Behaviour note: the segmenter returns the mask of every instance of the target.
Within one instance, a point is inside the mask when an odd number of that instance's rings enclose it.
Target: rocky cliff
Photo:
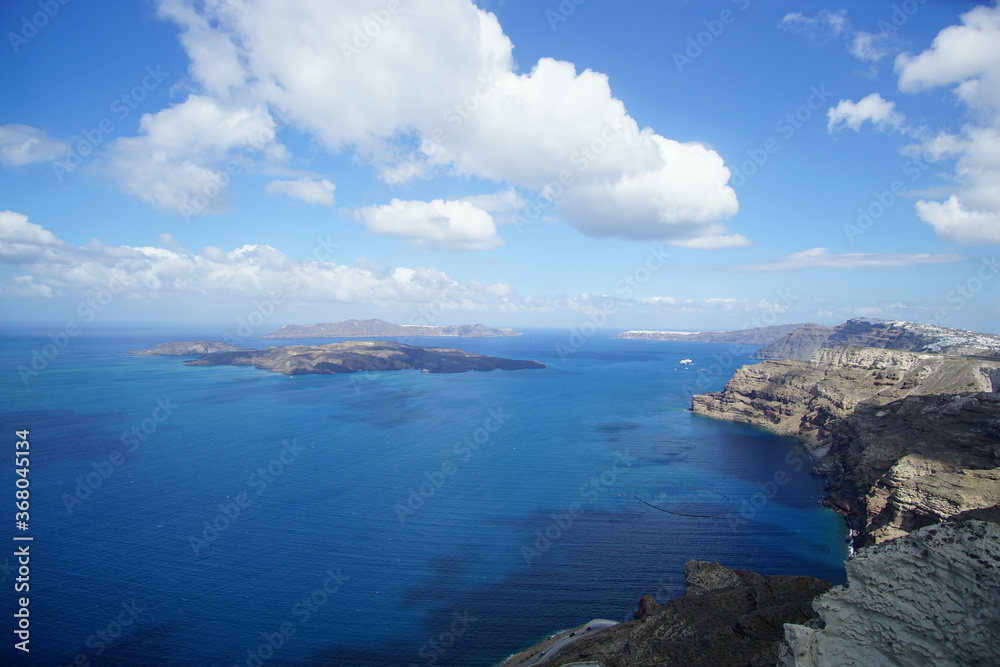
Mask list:
[[[696,395],[692,399],[692,411],[702,415],[759,425],[782,435],[797,438],[817,449],[828,441],[830,424],[850,414],[861,403],[883,404],[914,394],[993,392],[1000,386],[1000,360],[963,358],[843,345],[837,348],[817,350],[808,362],[786,360],[764,362],[738,369],[723,391]]]
[[[528,665],[598,665],[604,667],[647,667],[657,665],[767,667],[901,667],[989,665],[1000,663],[1000,506],[966,512],[949,520],[864,549],[846,563],[848,585],[835,587],[812,577],[763,576],[714,563],[690,561],[685,566],[686,596],[660,604],[649,595],[640,600],[635,622],[622,623],[590,634],[577,632],[581,638],[553,652],[570,635],[566,632],[506,660],[501,667],[520,667]]]
[[[975,355],[1000,358],[1000,335],[901,321],[891,321],[868,318],[855,318],[835,327],[807,324],[757,351],[754,356],[760,359],[808,360],[820,348],[834,348],[846,345],[918,352],[938,353],[959,356]]]
[[[815,351],[834,334],[835,328],[811,323],[805,325],[766,345],[755,352],[753,356],[759,359],[782,360],[808,360]]]
[[[994,393],[913,395],[882,405],[869,402],[859,405],[853,413],[830,428],[824,459],[830,481],[828,502],[849,517],[857,533],[855,545],[859,547],[876,544],[976,508],[989,507],[1000,503],[1000,394]]]
[[[848,585],[837,587],[817,598],[813,605],[820,617],[816,623],[785,625],[787,644],[781,648],[780,667],[901,666],[1000,665],[1000,525],[971,520],[934,525],[881,545],[863,550],[846,564]]]
[[[553,666],[584,662],[609,667],[628,667],[642,665],[683,665],[687,667],[773,666],[777,660],[785,623],[802,623],[817,615],[810,605],[814,597],[830,589],[831,584],[817,578],[801,576],[765,576],[743,570],[733,570],[714,562],[689,561],[685,567],[686,595],[660,604],[649,595],[641,599],[635,622],[622,623],[584,636],[554,653],[548,653],[552,640],[513,656],[503,663],[503,667],[543,663],[531,661],[542,651],[552,656],[543,664]]]
[[[753,424],[802,441],[829,482],[827,502],[847,515],[857,533],[858,555],[846,563],[849,585],[832,589],[811,603],[818,618],[785,623],[780,667],[1000,665],[1000,473],[1000,364],[996,336],[916,325],[865,321],[847,322],[829,335],[816,326],[784,340],[785,350],[809,351],[808,359],[767,361],[738,370],[723,391],[692,397],[694,413]],[[688,563],[686,596],[661,605],[648,596],[642,599],[637,619],[583,638],[544,664],[647,665],[775,665],[774,634],[768,626],[777,616],[769,603],[749,610],[741,604],[783,599],[784,614],[811,615],[790,598],[772,597],[753,586],[757,576],[712,564]],[[738,620],[729,615],[727,605],[734,605]]]
[[[852,346],[818,349],[809,361],[767,361],[738,370],[723,391],[693,396],[692,411],[706,416],[754,424],[805,443],[817,468],[830,479],[830,503],[847,515],[858,533],[856,546],[871,544],[946,518],[967,509],[992,505],[1000,500],[1000,485],[995,470],[1000,464],[1000,391],[1000,361]]]

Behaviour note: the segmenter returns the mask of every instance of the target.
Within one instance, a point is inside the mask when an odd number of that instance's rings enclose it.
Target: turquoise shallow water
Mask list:
[[[841,583],[846,549],[843,521],[819,504],[824,482],[810,475],[799,445],[754,428],[696,417],[687,411],[692,389],[720,389],[736,366],[752,361],[723,345],[614,340],[598,334],[561,360],[566,331],[533,331],[522,337],[497,339],[417,339],[410,342],[546,362],[547,370],[439,375],[414,372],[288,377],[237,367],[185,367],[178,357],[129,357],[125,352],[168,340],[218,339],[218,331],[102,331],[82,334],[26,384],[16,370],[46,344],[46,331],[6,330],[0,341],[4,427],[12,452],[15,429],[31,429],[31,659],[29,664],[67,664],[81,656],[92,664],[175,664],[488,665],[558,629],[599,617],[626,620],[646,592],[662,599],[683,594],[683,564],[687,559],[714,560],[767,574],[810,574]],[[12,556],[1,573],[5,610],[14,611]],[[24,658],[6,641],[0,653],[7,663]],[[0,476],[14,495],[13,460]],[[16,534],[12,506],[7,540]]]

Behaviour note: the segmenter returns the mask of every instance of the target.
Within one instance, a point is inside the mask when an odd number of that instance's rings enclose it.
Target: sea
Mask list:
[[[28,327],[0,329],[3,458],[0,575],[0,663],[42,665],[192,665],[489,666],[563,629],[598,619],[629,621],[643,594],[661,601],[684,594],[684,562],[699,559],[766,574],[812,575],[843,584],[848,535],[842,518],[820,504],[825,482],[813,474],[801,445],[751,426],[709,419],[690,413],[691,393],[721,389],[738,366],[755,363],[750,346],[614,339],[609,331],[532,330],[505,338],[413,338],[404,342],[542,362],[546,369],[439,374],[405,371],[289,376],[234,366],[187,367],[183,357],[130,356],[128,352],[175,340],[220,340],[216,327],[179,326],[154,328],[104,327],[66,333],[63,328]],[[250,347],[337,342],[342,339],[249,340]]]

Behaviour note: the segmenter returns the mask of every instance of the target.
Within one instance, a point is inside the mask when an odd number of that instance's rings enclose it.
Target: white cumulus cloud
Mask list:
[[[941,131],[925,141],[921,147],[930,160],[957,157],[954,179],[954,192],[944,201],[917,201],[916,210],[921,219],[932,226],[940,236],[962,243],[1000,243],[1000,6],[978,7],[961,16],[961,24],[947,27],[938,33],[930,48],[916,55],[903,53],[896,60],[899,88],[905,92],[915,93],[943,86],[951,86],[956,97],[969,111],[970,121],[964,125],[960,136]]]
[[[895,103],[884,99],[879,93],[872,93],[856,102],[846,99],[840,100],[836,107],[830,108],[827,113],[828,121],[828,132],[834,132],[845,126],[857,132],[865,121],[870,121],[879,129],[891,128],[896,129],[901,129],[905,121],[905,116],[895,109]]]
[[[511,45],[495,16],[467,0],[411,0],[389,8],[383,0],[361,0],[350,3],[204,3],[191,0],[160,0],[159,13],[181,27],[183,44],[191,61],[190,73],[204,97],[215,100],[220,109],[251,109],[263,126],[273,116],[314,138],[330,152],[350,151],[370,163],[389,184],[444,174],[480,177],[550,196],[550,209],[585,234],[712,246],[710,239],[734,237],[722,224],[739,209],[734,191],[727,184],[731,174],[715,151],[695,142],[677,142],[638,125],[611,91],[607,76],[590,70],[579,72],[572,63],[543,58],[527,73],[516,72]],[[163,186],[189,197],[190,183],[219,175],[217,162],[175,150],[149,171],[168,172],[185,165],[190,173]],[[160,205],[184,199],[161,192],[144,198]],[[129,183],[129,190],[146,193],[149,183]],[[556,182],[558,193],[546,186]]]
[[[0,294],[26,297],[75,296],[113,287],[115,293],[127,299],[148,302],[172,301],[183,304],[196,296],[199,303],[227,303],[233,296],[253,298],[279,293],[284,299],[313,304],[336,303],[363,305],[437,304],[441,309],[524,309],[528,307],[520,296],[506,284],[461,283],[437,269],[428,267],[385,267],[363,264],[351,266],[320,260],[295,260],[271,246],[250,244],[228,251],[209,246],[198,252],[187,251],[171,242],[172,248],[149,246],[104,246],[96,241],[82,247],[70,246],[22,214],[10,211],[0,213],[0,266],[19,275],[0,284]]]
[[[920,200],[916,205],[916,210],[921,219],[928,223],[942,236],[961,243],[970,244],[987,243],[1000,244],[1000,212],[993,210],[968,210],[956,194],[942,202]]]
[[[286,150],[276,142],[276,123],[261,106],[240,106],[224,103],[212,97],[192,95],[183,102],[153,114],[144,114],[140,120],[140,136],[119,138],[112,143],[105,158],[105,169],[125,191],[158,208],[187,215],[222,210],[226,204],[226,188],[233,177],[257,158],[282,160]]]
[[[503,241],[499,238],[492,216],[486,211],[467,201],[448,201],[437,199],[429,202],[400,200],[393,198],[390,204],[365,207],[358,210],[355,215],[372,233],[405,239],[411,244],[422,248],[460,250],[483,250],[503,245]]]
[[[187,251],[166,234],[160,238],[161,246],[105,246],[94,240],[81,248],[69,245],[22,214],[8,211],[0,213],[0,274],[0,297],[41,299],[83,299],[92,294],[113,292],[115,301],[124,300],[130,311],[140,306],[155,308],[167,318],[206,303],[216,317],[239,314],[246,303],[266,302],[321,313],[333,305],[393,309],[425,323],[427,312],[477,313],[531,313],[561,317],[567,322],[592,321],[596,313],[628,312],[636,318],[660,322],[678,314],[701,318],[727,312],[750,313],[783,308],[767,302],[725,297],[695,299],[666,295],[638,299],[607,295],[545,296],[522,295],[506,283],[461,282],[433,267],[386,267],[359,261],[351,266],[315,258],[329,255],[329,239],[319,244],[309,259],[297,260],[270,246],[249,244],[227,251],[210,245],[199,252]],[[467,202],[452,202],[455,212],[472,205]]]

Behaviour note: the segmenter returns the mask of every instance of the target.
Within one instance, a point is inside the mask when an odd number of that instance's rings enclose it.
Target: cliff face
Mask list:
[[[813,605],[822,621],[817,628],[794,624],[784,626],[788,645],[782,648],[780,667],[838,667],[842,665],[889,666],[916,665],[1000,665],[1000,540],[1000,525],[978,521],[964,521],[931,526],[899,539],[860,552],[846,564],[849,585],[835,588],[816,599]]]
[[[810,361],[770,361],[738,370],[723,391],[693,396],[691,409],[698,414],[758,425],[785,436],[797,438],[808,447],[816,468],[825,473],[830,481],[829,504],[844,512],[858,532],[857,547],[877,543],[970,509],[1000,503],[1000,394],[1000,361],[924,354],[883,349],[846,346],[817,350]]]
[[[784,623],[802,623],[817,615],[810,605],[814,597],[830,589],[831,584],[817,578],[800,576],[765,576],[743,570],[733,570],[713,562],[689,561],[685,567],[686,595],[660,605],[649,595],[641,600],[635,622],[623,623],[584,637],[560,650],[543,664],[554,666],[591,661],[606,667],[629,667],[639,665],[683,665],[691,667],[755,666],[770,667],[775,664],[782,639]],[[531,659],[551,644],[547,642],[514,656],[503,663],[503,667],[534,664]]]
[[[811,605],[819,618],[785,623],[780,667],[812,667],[1000,664],[1000,451],[1000,337],[907,323],[852,320],[828,334],[819,328],[799,332],[770,348],[780,353],[809,351],[808,359],[768,361],[738,370],[723,391],[693,396],[691,409],[698,414],[758,425],[803,442],[829,481],[827,502],[846,514],[857,531],[858,554],[846,564],[849,584],[818,596]],[[793,598],[772,595],[758,587],[762,577],[712,564],[690,562],[687,567],[687,595],[660,605],[648,595],[641,601],[637,620],[588,636],[544,664],[657,665],[774,665],[769,625],[777,618],[776,610],[809,617]]]
[[[807,324],[757,351],[754,358],[763,359],[783,359],[804,361],[810,359],[814,352],[822,348],[834,348],[847,345],[916,352],[943,353],[954,355],[980,355],[1000,358],[1000,336],[979,332],[946,328],[933,325],[899,321],[888,321],[866,318],[855,318],[835,327]]]
[[[921,527],[942,521],[967,510],[1000,504],[1000,393],[978,393],[959,396],[951,394],[910,396],[884,405],[862,404],[850,416],[831,427],[826,458],[830,472],[829,503],[852,518],[858,532],[856,546],[867,546],[900,536]]]
[[[1000,361],[942,356],[852,346],[815,351],[810,361],[768,361],[738,369],[723,391],[692,396],[692,410],[697,414],[758,425],[782,435],[797,438],[814,448],[817,459],[822,459],[825,453],[822,449],[829,441],[831,424],[850,415],[862,401],[880,405],[914,394],[992,392],[1000,388]]]
[[[779,339],[761,348],[754,353],[754,357],[759,359],[780,360],[808,360],[811,356],[835,331],[834,327],[830,327],[816,324],[806,324]]]

